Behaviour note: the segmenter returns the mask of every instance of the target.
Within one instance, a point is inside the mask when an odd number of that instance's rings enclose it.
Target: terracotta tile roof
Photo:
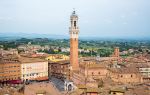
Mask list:
[[[19,60],[21,63],[27,63],[40,62],[48,62],[46,60],[39,58],[34,58],[24,57],[20,57]]]
[[[55,62],[51,61],[47,61],[50,63],[55,64],[69,64],[71,62],[68,60],[64,60],[62,61]]]
[[[127,74],[135,73],[135,74],[139,73],[138,69],[134,68],[114,68],[109,70],[114,73]]]
[[[68,60],[64,60],[62,61],[58,61],[59,64],[67,64],[71,62]]]
[[[1,56],[0,61],[0,63],[20,63],[18,57],[19,56],[13,55],[8,54],[10,55]]]
[[[150,67],[150,63],[129,63],[128,62],[127,67],[129,67],[132,68],[130,67],[135,68],[145,68]]]
[[[79,60],[79,64],[81,67],[90,68],[88,69],[92,68],[90,69],[97,68],[107,68],[107,65],[110,63],[106,61],[101,61],[94,59],[90,59],[86,60],[88,59],[80,61]]]

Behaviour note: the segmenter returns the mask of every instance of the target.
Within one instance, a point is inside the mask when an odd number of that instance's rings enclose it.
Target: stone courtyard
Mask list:
[[[33,83],[25,86],[25,88],[24,95],[43,95],[41,94],[46,95],[62,95],[59,90],[55,87],[56,86],[52,84],[54,83],[48,82],[41,82],[39,83]]]

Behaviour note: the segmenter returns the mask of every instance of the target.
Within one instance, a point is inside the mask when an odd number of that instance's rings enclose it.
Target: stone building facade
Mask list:
[[[110,73],[110,75],[111,79],[115,82],[126,84],[135,83],[141,83],[142,81],[142,77],[138,71],[137,69],[131,68],[125,68],[117,69],[117,68],[114,70],[110,70],[111,75]]]
[[[48,64],[48,71],[49,77],[53,77],[52,76],[63,80],[68,79],[70,77],[69,74],[70,70],[69,72],[69,67],[70,65],[69,60],[65,60],[63,61],[59,61],[55,62],[49,61]]]
[[[22,57],[21,59],[20,57],[21,67],[21,77],[22,81],[26,81],[25,82],[32,80],[40,81],[43,80],[48,80],[48,62],[43,59],[37,58],[32,58]]]
[[[2,56],[1,55],[0,62],[0,81],[3,85],[5,83],[8,84],[12,84],[21,83],[21,66],[17,56],[12,55],[8,54],[10,55]]]

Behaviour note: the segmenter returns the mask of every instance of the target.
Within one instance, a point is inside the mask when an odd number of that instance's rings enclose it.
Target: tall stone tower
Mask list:
[[[73,71],[74,70],[78,70],[79,66],[78,61],[78,35],[79,31],[78,22],[78,16],[77,16],[75,11],[74,10],[70,17],[71,26],[69,27],[70,41],[70,63]]]

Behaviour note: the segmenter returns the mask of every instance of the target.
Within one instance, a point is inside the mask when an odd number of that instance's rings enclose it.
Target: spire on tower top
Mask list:
[[[75,14],[75,8],[73,8],[73,14]]]
[[[73,10],[72,14],[73,16],[77,16],[75,9],[74,7]]]

